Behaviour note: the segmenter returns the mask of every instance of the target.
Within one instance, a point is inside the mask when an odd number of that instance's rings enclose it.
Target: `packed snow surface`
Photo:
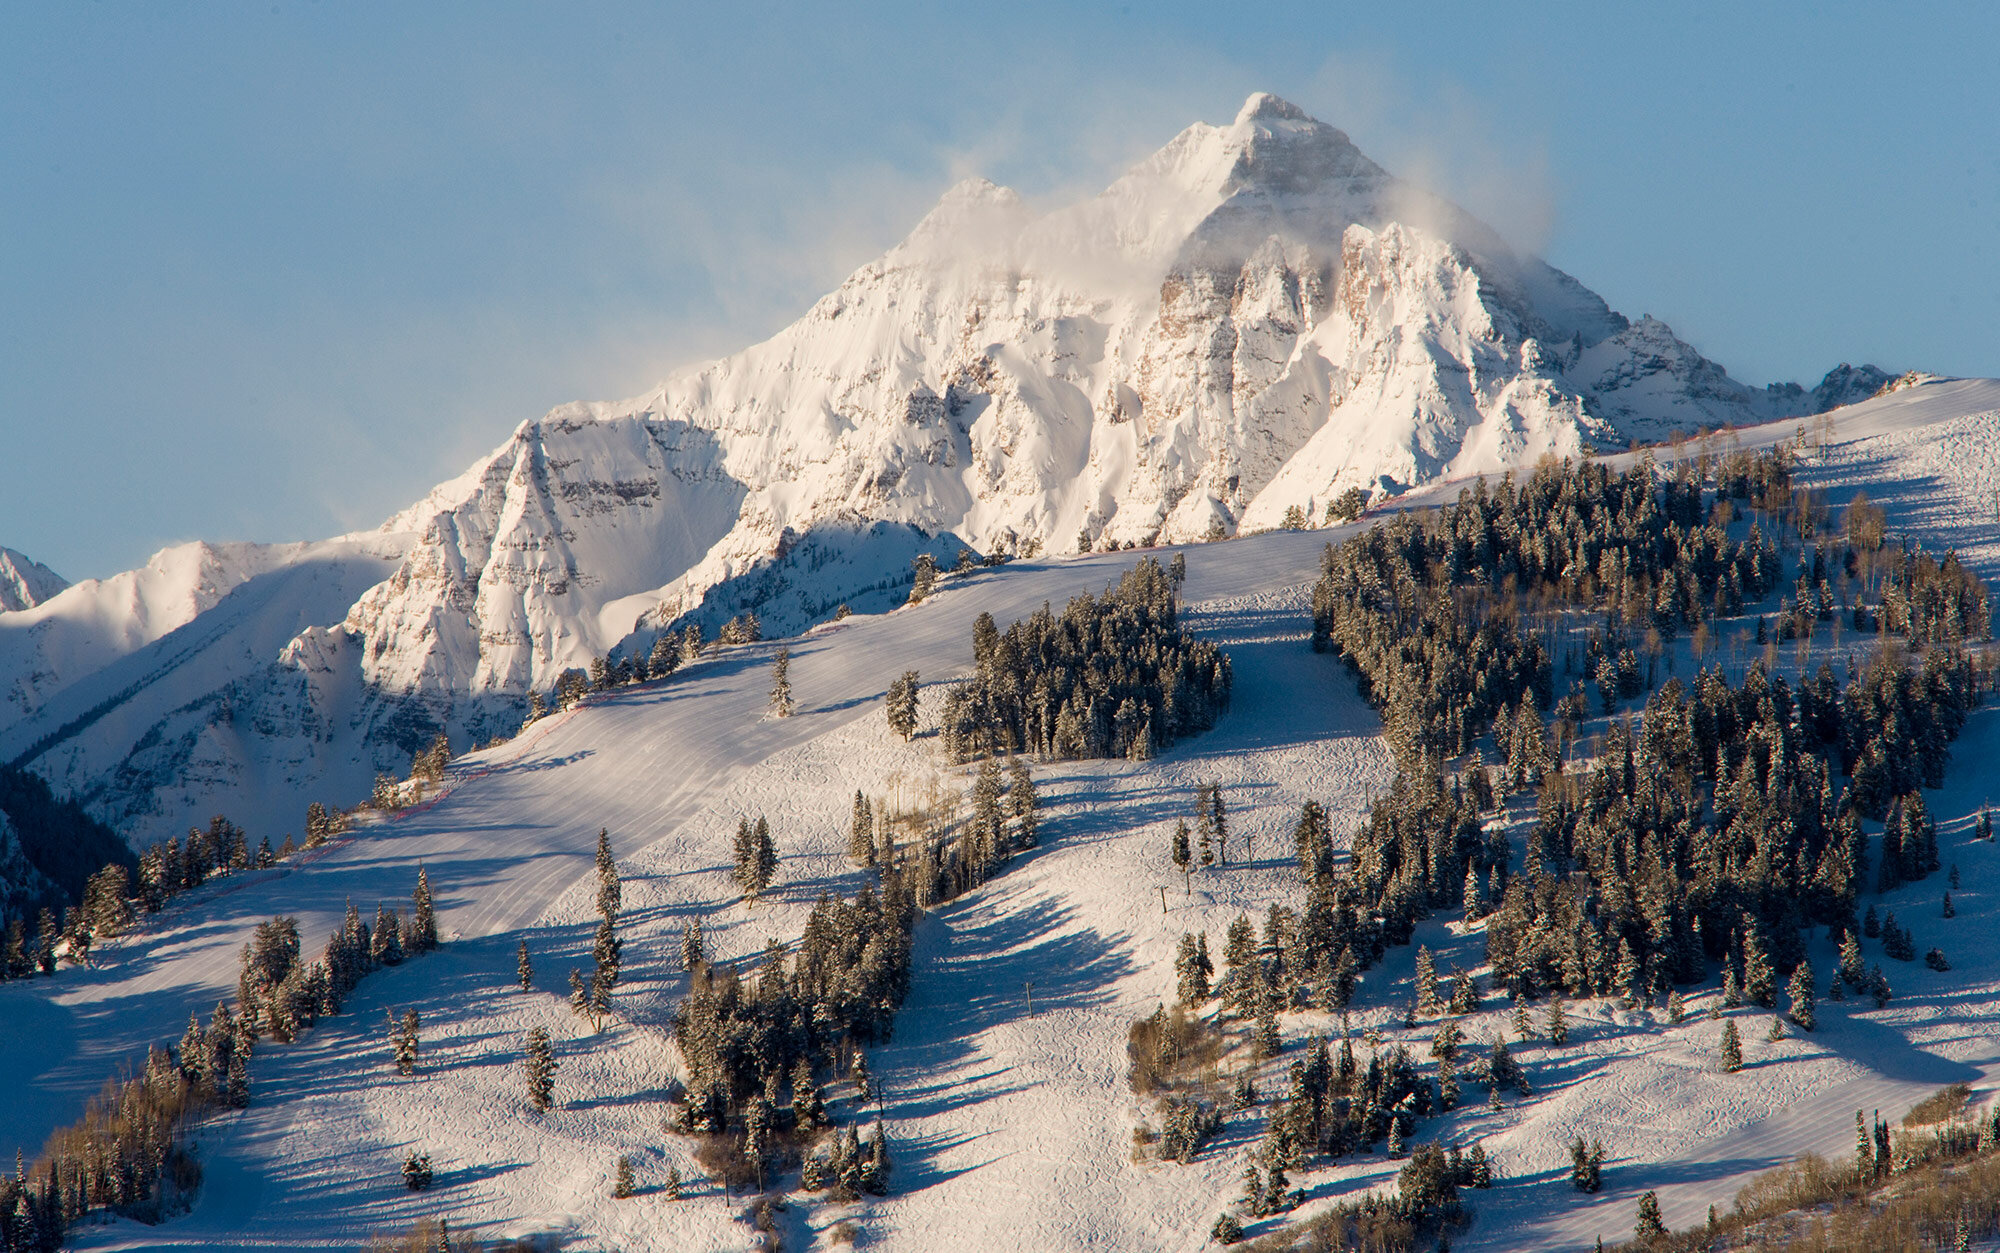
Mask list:
[[[678,1059],[669,1041],[682,927],[699,916],[720,959],[753,959],[768,940],[795,941],[814,897],[861,883],[843,854],[852,792],[892,798],[961,791],[967,772],[887,733],[879,699],[889,678],[915,667],[929,684],[965,672],[977,613],[1006,622],[1117,578],[1137,553],[1011,565],[950,580],[923,606],[848,618],[789,642],[798,715],[765,717],[771,643],[721,651],[662,683],[619,690],[454,763],[444,796],[287,863],[185,896],[90,968],[0,986],[0,1063],[21,1080],[0,1117],[0,1138],[33,1147],[102,1081],[234,990],[237,950],[256,921],[296,913],[309,950],[334,927],[347,902],[405,904],[419,864],[436,886],[445,949],[365,979],[349,1007],[296,1045],[263,1044],[252,1065],[252,1107],[209,1121],[200,1134],[209,1177],[193,1212],[152,1229],[123,1222],[80,1232],[83,1247],[325,1249],[438,1213],[490,1235],[555,1232],[582,1248],[744,1248],[743,1199],[721,1197],[659,1121]],[[1133,1163],[1130,1130],[1148,1111],[1125,1086],[1126,1028],[1172,994],[1175,940],[1297,897],[1288,832],[1304,799],[1322,800],[1342,835],[1393,776],[1378,724],[1339,665],[1307,648],[1307,592],[1321,547],[1347,529],[1270,534],[1187,548],[1189,626],[1224,643],[1235,660],[1236,699],[1218,727],[1147,762],[1054,763],[1035,769],[1048,807],[1041,848],[920,923],[911,997],[872,1063],[896,1156],[892,1195],[853,1206],[795,1200],[782,1216],[788,1247],[826,1247],[834,1224],[854,1220],[871,1248],[926,1250],[1014,1245],[1047,1249],[1200,1249],[1216,1213],[1232,1202],[1262,1115],[1238,1115],[1191,1166]],[[1878,902],[1952,957],[1949,974],[1897,963],[1890,1006],[1822,1003],[1819,1031],[1766,1044],[1755,1012],[1742,1013],[1747,1069],[1720,1073],[1708,990],[1692,995],[1687,1023],[1591,1001],[1573,1003],[1570,1047],[1520,1046],[1536,1095],[1424,1123],[1420,1136],[1485,1143],[1500,1176],[1457,1248],[1578,1248],[1629,1231],[1636,1194],[1657,1187],[1669,1224],[1689,1225],[1756,1173],[1803,1151],[1846,1152],[1856,1108],[1895,1115],[1946,1082],[1969,1081],[1986,1100],[2000,1074],[1999,851],[1966,838],[2000,755],[2000,709],[1976,711],[1929,806],[1963,879],[1954,920],[1937,917],[1938,881],[1904,886]],[[2000,575],[2000,381],[1929,382],[1834,414],[1826,447],[1807,452],[1799,474],[1839,504],[1863,485],[1899,529]],[[619,1017],[598,1035],[566,1008],[564,972],[589,963],[595,834],[608,827],[624,874],[626,956]],[[1219,781],[1248,854],[1183,886],[1167,860],[1167,835],[1203,781]],[[784,855],[772,896],[746,909],[730,881],[730,841],[739,815],[766,814]],[[1401,1028],[1414,947],[1367,974],[1355,1023],[1422,1046],[1432,1027]],[[557,1108],[538,1116],[526,1107],[518,1064],[522,1033],[540,1024],[558,1041]],[[1301,1174],[1308,1207],[1391,1181],[1398,1163],[1363,1156]],[[1418,930],[1445,969],[1483,964],[1480,930],[1440,917]],[[1575,1133],[1604,1141],[1605,1192],[1585,1198],[1569,1190],[1564,1146]],[[419,1074],[395,1075],[382,1020],[415,1007],[425,1022]],[[428,1194],[405,1192],[397,1168],[412,1148],[432,1153],[439,1181]],[[1492,995],[1466,1028],[1475,1043],[1507,1028],[1505,1001]],[[640,1196],[611,1200],[611,1170],[621,1152],[637,1161]],[[1285,1015],[1288,1045],[1337,1025],[1321,1015]],[[515,987],[513,952],[524,937],[535,954],[536,990]],[[658,1191],[671,1161],[694,1183],[680,1203]],[[1739,433],[1745,447],[1796,436],[1786,422]],[[1260,1086],[1280,1089],[1291,1052],[1271,1063]],[[1809,955],[1823,973],[1834,963],[1821,932]],[[842,1091],[837,1118],[873,1118]],[[1452,482],[1405,504],[1451,498]]]

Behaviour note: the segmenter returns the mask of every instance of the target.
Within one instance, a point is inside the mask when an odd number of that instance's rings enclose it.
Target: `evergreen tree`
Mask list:
[[[699,970],[705,963],[705,945],[699,918],[693,919],[684,931],[681,948],[681,954],[684,970],[692,974]]]
[[[612,857],[612,834],[607,827],[599,827],[598,836],[598,916],[615,921],[624,904],[624,885],[618,884],[618,861]]]
[[[1192,854],[1189,829],[1184,819],[1178,821],[1170,843],[1170,860],[1175,867],[1182,872],[1191,892],[1191,876]]]
[[[768,822],[760,814],[755,827],[754,884],[752,895],[761,895],[772,883],[778,864],[778,856]]]
[[[408,939],[405,946],[413,955],[434,950],[439,941],[431,891],[426,869],[420,865],[416,888],[413,894],[413,907]]]
[[[929,553],[920,553],[912,562],[913,579],[908,601],[911,605],[919,604],[933,592],[938,574],[938,567],[935,557]]]
[[[917,729],[920,692],[918,671],[909,670],[890,683],[885,699],[887,719],[890,729],[906,742],[912,739]]]
[[[519,941],[517,952],[517,979],[520,987],[524,990],[531,989],[533,973],[529,950],[526,939]]]
[[[612,1194],[615,1199],[627,1199],[635,1194],[635,1184],[633,1164],[629,1155],[621,1154],[616,1158]]]
[[[873,811],[870,803],[858,788],[854,794],[850,827],[848,855],[857,865],[866,866],[876,864]]]
[[[1568,1036],[1568,1027],[1562,998],[1558,996],[1551,1000],[1547,1012],[1547,1020],[1546,1035],[1552,1045],[1560,1047],[1566,1044]]]
[[[683,1182],[677,1164],[669,1163],[668,1173],[665,1190],[668,1201],[678,1201],[682,1199],[683,1193]]]
[[[1801,960],[1795,968],[1787,986],[1789,1005],[1788,1015],[1792,1022],[1809,1033],[1816,1028],[1815,1000],[1816,996],[1815,975],[1809,962]]]
[[[412,1075],[418,1058],[419,1044],[420,1017],[416,1009],[406,1010],[399,1023],[391,1013],[390,1024],[392,1035],[394,1060],[399,1074],[406,1076]]]
[[[1741,1042],[1734,1020],[1725,1021],[1720,1042],[1720,1054],[1724,1070],[1731,1073],[1739,1072],[1743,1066]]]
[[[1176,957],[1179,1002],[1186,1007],[1193,1007],[1207,1000],[1209,995],[1209,975],[1211,971],[1203,946],[1198,946],[1194,934],[1182,933]]]
[[[1666,1234],[1656,1192],[1650,1189],[1641,1195],[1638,1203],[1634,1234],[1640,1241],[1645,1242]]]
[[[788,649],[780,648],[774,656],[771,669],[772,683],[769,699],[770,710],[774,716],[782,718],[791,716],[794,711],[793,695],[788,673],[791,655]]]
[[[249,1080],[247,1071],[248,1049],[240,1047],[232,1050],[228,1061],[223,1103],[230,1108],[239,1109],[247,1107],[249,1099]]]
[[[1753,1003],[1767,1008],[1775,1006],[1777,986],[1776,973],[1767,950],[1760,926],[1749,914],[1743,916],[1743,992]]]
[[[1420,1016],[1427,1018],[1438,1016],[1440,1008],[1437,992],[1437,982],[1434,960],[1427,946],[1420,946],[1415,961],[1415,978],[1417,1011]]]
[[[554,1074],[558,1066],[547,1030],[537,1025],[528,1032],[525,1043],[524,1070],[530,1104],[540,1112],[551,1108]]]
[[[1040,800],[1026,760],[1016,756],[1010,764],[1008,795],[1009,808],[1014,825],[1015,846],[1020,849],[1030,849],[1037,846],[1040,820]]]

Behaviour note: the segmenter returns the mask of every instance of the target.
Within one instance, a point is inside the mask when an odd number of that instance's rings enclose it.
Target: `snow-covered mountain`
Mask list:
[[[61,592],[69,584],[56,572],[13,549],[0,546],[0,612],[8,612],[31,608]]]
[[[398,769],[439,728],[480,741],[513,726],[530,687],[691,618],[708,626],[755,606],[771,631],[797,631],[846,601],[887,600],[916,551],[1099,549],[1276,527],[1295,508],[1317,523],[1335,495],[1358,486],[1374,495],[1673,432],[1806,413],[1867,388],[1866,371],[1830,377],[1817,388],[1746,389],[1650,317],[1631,323],[1571,277],[1513,250],[1465,212],[1389,175],[1335,129],[1260,93],[1226,126],[1195,124],[1091,200],[1038,216],[1010,191],[977,179],[955,186],[907,237],[766,342],[679,375],[623,404],[571,404],[521,426],[493,453],[369,535],[312,546],[188,546],[163,552],[146,570],[71,589],[34,612],[0,618],[1,757],[31,764],[143,842],[217,809],[282,831],[310,795],[345,800],[378,769]]]

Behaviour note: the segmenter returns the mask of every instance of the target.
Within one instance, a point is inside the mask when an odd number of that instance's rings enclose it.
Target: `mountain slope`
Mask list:
[[[317,788],[339,797],[377,770],[397,770],[441,728],[465,744],[516,726],[528,692],[608,651],[642,649],[662,630],[757,609],[773,633],[797,632],[844,602],[889,601],[917,551],[1044,551],[1184,541],[1325,518],[1329,501],[1353,488],[1381,497],[1431,483],[1684,431],[1803,412],[1858,385],[1830,377],[1820,390],[1744,388],[1650,317],[1632,324],[1573,278],[1513,250],[1465,212],[1393,177],[1337,131],[1276,97],[1256,94],[1226,126],[1193,125],[1090,200],[1037,216],[1014,193],[977,179],[955,186],[911,233],[766,342],[678,374],[634,401],[569,405],[521,426],[493,453],[386,524],[374,542],[396,565],[337,607],[318,583],[259,620],[297,619],[296,633],[190,671],[172,694],[113,717],[102,708],[127,688],[106,678],[55,708],[54,695],[212,609],[223,591],[297,556],[255,546],[170,550],[154,560],[207,572],[163,581],[204,594],[152,592],[144,571],[54,600],[42,636],[0,619],[0,679],[17,726],[0,729],[0,744],[150,839],[215,810],[291,813]],[[232,738],[223,715],[260,732]]]
[[[970,774],[888,734],[877,710],[884,681],[912,665],[930,682],[967,672],[974,618],[990,611],[1001,623],[1117,577],[1135,555],[1104,555],[972,574],[916,609],[853,618],[791,641],[800,713],[764,718],[770,645],[716,655],[662,684],[620,690],[453,765],[449,795],[291,862],[183,897],[95,967],[0,987],[0,1061],[28,1081],[0,1114],[0,1137],[33,1144],[112,1071],[234,987],[237,949],[261,918],[295,913],[309,947],[337,923],[344,901],[405,900],[417,865],[429,868],[447,947],[368,978],[348,1008],[299,1044],[259,1047],[250,1107],[203,1132],[207,1181],[194,1213],[151,1228],[124,1221],[79,1232],[86,1249],[342,1249],[431,1213],[491,1236],[557,1231],[579,1247],[743,1248],[748,1198],[725,1196],[659,1126],[675,1055],[665,1041],[688,978],[677,957],[681,929],[698,916],[716,960],[753,966],[769,940],[795,940],[819,891],[854,891],[865,878],[844,856],[850,797],[964,788]],[[1307,588],[1332,533],[1273,533],[1187,551],[1191,628],[1226,644],[1238,668],[1234,701],[1220,725],[1148,762],[1036,763],[1048,810],[1044,844],[982,889],[935,912],[920,929],[912,992],[889,1041],[870,1054],[880,1104],[835,1092],[842,1123],[883,1115],[896,1147],[892,1196],[851,1206],[793,1197],[786,1247],[832,1247],[832,1224],[853,1218],[873,1249],[987,1248],[1000,1224],[1035,1249],[1196,1249],[1237,1192],[1264,1113],[1233,1114],[1227,1132],[1189,1165],[1133,1162],[1131,1128],[1151,1113],[1125,1084],[1127,1027],[1173,995],[1177,938],[1299,897],[1292,832],[1304,799],[1326,803],[1338,836],[1387,784],[1388,751],[1351,681],[1306,641]],[[1878,902],[1949,947],[1953,973],[1897,966],[1895,1002],[1824,1007],[1818,1032],[1767,1043],[1745,1009],[1746,1073],[1716,1074],[1710,983],[1683,1024],[1599,998],[1571,1003],[1572,1043],[1562,1052],[1514,1039],[1503,995],[1461,1020],[1471,1042],[1507,1035],[1537,1089],[1494,1110],[1476,1098],[1423,1133],[1488,1148],[1499,1172],[1461,1249],[1581,1248],[1629,1229],[1637,1193],[1657,1188],[1669,1222],[1685,1228],[1758,1171],[1801,1149],[1844,1150],[1855,1107],[1894,1114],[1943,1083],[2000,1078],[1990,1025],[2000,1006],[1996,848],[1968,839],[2000,733],[1991,704],[1976,712],[1931,809],[1966,880],[1954,922],[1937,918],[1937,882],[1896,887]],[[2000,381],[1955,381],[1910,388],[1839,416],[1826,448],[1802,458],[1798,483],[1842,502],[1861,485],[1929,549],[1956,546],[1983,575],[2000,571],[1990,500],[2000,481]],[[609,827],[625,882],[620,1020],[596,1034],[564,1004],[563,972],[590,953],[597,882],[590,854],[599,826]],[[1240,856],[1184,886],[1165,844],[1198,783],[1222,781]],[[737,900],[729,850],[738,817],[767,813],[784,854],[775,890],[751,908]],[[1425,1047],[1400,1026],[1415,950],[1400,945],[1367,978],[1353,1028]],[[1389,1183],[1401,1162],[1358,1153],[1293,1174],[1311,1209]],[[518,1041],[533,1026],[549,1028],[560,1052],[556,1109],[537,1115],[522,1100]],[[1482,967],[1482,932],[1441,916],[1418,933],[1445,969]],[[1306,1032],[1339,1032],[1334,1015],[1285,1014],[1289,1048],[1258,1076],[1267,1100],[1283,1091]],[[1605,1140],[1605,1191],[1587,1197],[1570,1189],[1564,1147],[1576,1133]],[[425,1025],[418,1076],[395,1075],[381,1022],[414,1007]],[[438,1187],[411,1194],[396,1173],[404,1154],[433,1153]],[[611,1199],[612,1162],[634,1156],[642,1195]],[[658,1190],[671,1161],[690,1182],[688,1199],[670,1204]],[[515,944],[532,948],[536,990],[514,987]],[[1789,421],[1741,433],[1750,449],[1791,438]],[[1411,508],[1450,500],[1443,485],[1409,494]],[[1811,959],[1829,974],[1836,955],[1820,934]]]
[[[47,567],[10,548],[0,546],[0,613],[32,608],[58,594],[68,586],[67,581]]]

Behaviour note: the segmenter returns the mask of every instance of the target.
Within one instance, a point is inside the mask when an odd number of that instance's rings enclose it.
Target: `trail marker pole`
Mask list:
[[[1166,898],[1166,887],[1163,885],[1158,888],[1161,897],[1163,917],[1168,913],[1168,908]]]
[[[1025,981],[1024,988],[1026,999],[1028,1016],[1033,1017],[1032,1000],[1033,981]]]

